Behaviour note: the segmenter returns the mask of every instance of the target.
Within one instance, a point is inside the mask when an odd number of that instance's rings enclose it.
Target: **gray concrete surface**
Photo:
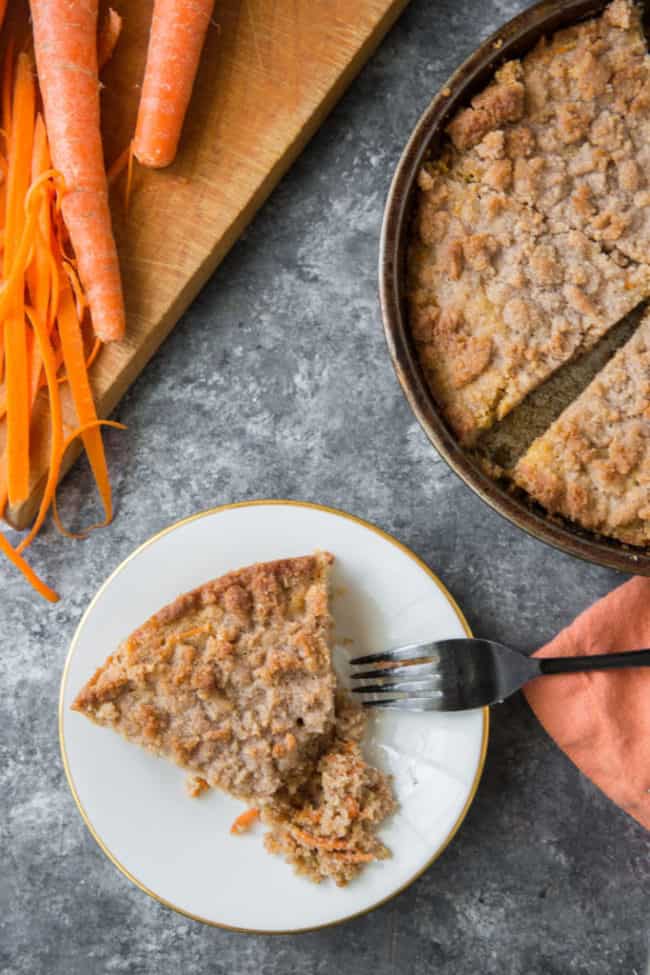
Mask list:
[[[339,505],[392,531],[436,569],[459,600],[477,632],[529,649],[545,641],[591,602],[623,580],[616,574],[572,560],[525,536],[483,506],[440,462],[408,410],[388,361],[377,308],[376,257],[384,196],[400,149],[432,93],[479,40],[524,5],[517,0],[413,0],[406,13],[132,390],[116,413],[129,433],[106,435],[118,506],[114,526],[75,548],[48,528],[32,549],[33,564],[58,585],[64,599],[53,608],[38,601],[6,565],[0,565],[0,722],[1,760],[0,971],[5,975],[90,975],[97,973],[312,975],[334,971],[356,975],[436,972],[440,975],[646,975],[650,847],[647,834],[586,781],[548,739],[519,697],[496,709],[484,779],[463,828],[439,862],[399,898],[376,912],[338,929],[281,939],[237,935],[207,928],[176,915],[137,890],[103,857],[78,816],[62,772],[57,743],[57,692],[66,649],[82,610],[105,576],[139,543],[177,518],[216,504],[249,498],[282,496]],[[78,466],[60,491],[65,520],[91,516],[93,487],[85,468]]]

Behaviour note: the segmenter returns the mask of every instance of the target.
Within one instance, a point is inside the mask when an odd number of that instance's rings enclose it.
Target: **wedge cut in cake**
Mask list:
[[[269,851],[283,853],[295,868],[317,882],[328,877],[343,886],[369,862],[390,855],[374,831],[396,806],[389,777],[365,763],[359,745],[365,724],[364,713],[337,684],[330,649],[332,621],[329,609],[329,577],[333,556],[322,551],[311,556],[261,563],[235,571],[182,596],[153,616],[118,647],[81,690],[71,707],[96,723],[113,729],[128,739],[190,771],[190,796],[198,796],[210,786],[218,787],[251,805],[272,828],[266,842]],[[291,832],[309,811],[310,834]],[[324,811],[319,824],[313,819],[316,809]],[[314,846],[305,845],[305,837],[316,837]]]
[[[328,577],[333,557],[326,552],[311,556],[258,564],[230,573],[174,600],[125,640],[81,690],[72,706],[96,723],[113,728],[129,740],[167,758],[213,785],[245,800],[264,801],[282,788],[291,793],[306,779],[321,752],[324,737],[332,734],[335,716],[334,697],[336,683],[329,646],[331,619],[328,606]]]
[[[514,469],[514,480],[549,511],[563,515],[584,527],[633,545],[650,545],[650,315],[647,315],[633,336],[548,430],[533,443]]]
[[[425,377],[447,419],[463,443],[472,444],[480,433],[505,416],[560,366],[590,347],[627,313],[636,307],[650,290],[650,267],[642,264],[622,268],[617,260],[577,229],[550,231],[548,222],[538,211],[508,196],[485,187],[460,182],[436,164],[429,164],[419,173],[420,196],[409,256],[408,287],[411,329]]]

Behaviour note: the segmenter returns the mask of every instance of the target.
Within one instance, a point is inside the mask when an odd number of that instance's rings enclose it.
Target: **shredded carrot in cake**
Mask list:
[[[211,628],[210,624],[204,624],[206,625],[197,626],[177,634],[174,634],[170,637],[168,642],[175,644],[184,640],[210,632]]]
[[[355,819],[359,816],[360,810],[358,803],[352,796],[347,797],[345,802],[348,813],[351,819]]]
[[[375,855],[371,853],[367,853],[348,851],[334,852],[333,855],[339,860],[350,863],[369,863],[376,859]]]
[[[193,775],[188,778],[186,782],[186,789],[190,798],[199,798],[204,792],[209,791],[210,787],[206,779],[201,776]]]
[[[296,827],[292,826],[289,831],[294,839],[302,845],[317,849],[321,849],[329,851],[349,851],[349,845],[345,840],[331,839],[320,837]]]

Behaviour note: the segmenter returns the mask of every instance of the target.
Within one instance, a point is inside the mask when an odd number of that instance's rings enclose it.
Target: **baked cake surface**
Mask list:
[[[260,801],[273,795],[281,786],[291,791],[307,777],[321,749],[323,737],[333,731],[335,680],[329,646],[331,620],[328,605],[328,578],[332,556],[324,552],[311,556],[258,564],[230,573],[174,600],[125,640],[81,690],[72,707],[97,723],[113,728],[129,740],[148,748],[242,799]]]
[[[426,378],[444,414],[464,444],[472,443],[564,363],[588,348],[650,292],[650,72],[650,64],[637,8],[628,0],[614,0],[601,16],[559,32],[549,41],[543,40],[521,61],[509,61],[496,73],[494,81],[452,120],[449,126],[450,143],[438,160],[425,164],[421,172],[409,261],[408,289],[411,326]]]
[[[366,721],[363,712],[337,684],[330,651],[329,572],[334,557],[327,553],[258,564],[230,573],[182,596],[153,616],[118,647],[80,691],[72,706],[97,724],[112,728],[130,740],[190,771],[189,794],[195,798],[214,785],[247,802],[255,809],[242,818],[252,823],[258,810],[271,829],[265,841],[268,851],[283,854],[297,871],[318,882],[329,877],[342,887],[368,863],[390,855],[375,831],[396,806],[389,777],[367,764],[359,747]]]
[[[622,269],[616,258],[579,230],[573,228],[552,232],[546,219],[538,211],[509,196],[472,184],[465,184],[432,163],[419,174],[420,195],[416,226],[418,238],[411,243],[409,258],[409,292],[411,328],[425,376],[445,414],[463,443],[471,444],[480,432],[501,419],[565,362],[594,344],[608,329],[639,304],[650,289],[650,266],[632,264]]]
[[[631,544],[642,545],[650,543],[650,315],[647,315],[634,335],[548,430],[536,440],[514,469],[514,480],[549,511],[561,514],[593,530]]]

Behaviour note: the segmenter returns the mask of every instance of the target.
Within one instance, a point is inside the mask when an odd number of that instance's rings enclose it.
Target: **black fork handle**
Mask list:
[[[650,666],[650,649],[642,649],[640,650],[616,653],[540,659],[541,674],[550,674],[571,673],[621,668]]]

